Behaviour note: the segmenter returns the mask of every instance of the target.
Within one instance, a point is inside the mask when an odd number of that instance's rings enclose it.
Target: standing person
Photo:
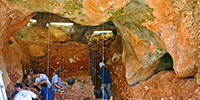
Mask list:
[[[25,80],[25,83],[29,86],[33,83],[34,83],[36,77],[33,75],[33,71],[30,67],[28,70],[28,74]]]
[[[43,96],[43,100],[54,100],[54,91],[48,88],[47,89],[47,84],[45,83],[42,84],[42,89],[40,95],[42,98]]]
[[[61,68],[59,69],[55,72],[55,74],[52,79],[52,82],[51,87],[54,91],[63,92],[64,92],[64,91],[66,88],[67,87],[62,84],[61,73],[65,70]]]
[[[15,85],[15,90],[19,92],[15,95],[14,100],[28,100],[37,99],[38,98],[36,94],[29,90],[23,90],[23,88],[22,84],[18,83]]]
[[[108,100],[113,100],[113,96],[111,90],[110,89],[112,81],[111,83],[111,81],[110,72],[108,68],[104,66],[106,65],[102,62],[100,62],[99,65],[100,69],[101,67],[100,75],[97,76],[102,79],[101,82],[102,80],[101,86],[101,90],[103,94],[103,99],[106,100],[108,99],[107,96],[105,89],[106,85],[107,87],[107,89],[109,96],[110,99]]]
[[[38,71],[40,70],[34,70],[33,74],[34,74],[36,78],[34,84],[33,82],[32,86],[36,86],[41,89],[41,84],[46,83],[47,83],[49,89],[50,87],[50,82],[48,78],[45,74],[42,74]]]

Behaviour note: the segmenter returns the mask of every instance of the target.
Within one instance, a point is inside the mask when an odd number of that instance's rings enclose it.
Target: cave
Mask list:
[[[95,91],[101,91],[100,86],[101,81],[98,77],[100,70],[98,64],[103,60],[110,71],[112,81],[111,90],[113,92],[114,100],[157,99],[165,100],[186,99],[198,100],[200,96],[199,86],[200,82],[199,73],[199,56],[198,52],[199,48],[199,1],[190,1],[186,0],[182,1],[174,0],[167,1],[161,0],[158,1],[154,0],[96,0],[61,0],[57,1],[55,0],[38,2],[38,1],[5,0],[0,2],[0,40],[0,69],[3,73],[2,75],[6,91],[7,98],[12,99],[12,93],[15,92],[14,85],[17,83],[23,83],[23,75],[27,72],[28,68],[37,69],[46,74],[51,80],[54,71],[58,68],[64,68],[65,72],[61,75],[64,82],[69,78],[74,78],[77,84],[68,87],[66,94],[54,93],[57,100],[67,99],[77,100],[89,98],[95,100]],[[54,22],[65,23],[73,23],[73,25],[53,25]],[[24,87],[24,89],[33,90],[37,95],[39,91],[32,88]],[[95,31],[107,31],[107,33],[95,33]]]
[[[100,73],[100,69],[98,65],[100,61],[107,62],[109,57],[116,53],[121,53],[122,51],[121,41],[119,36],[117,36],[116,28],[111,21],[95,26],[86,26],[78,24],[66,18],[61,17],[55,14],[38,12],[35,16],[31,18],[30,22],[19,31],[12,36],[9,40],[9,45],[12,45],[15,41],[20,47],[22,52],[22,56],[20,60],[21,66],[22,64],[23,74],[27,74],[28,69],[30,68],[34,70],[38,70],[42,73],[46,74],[49,78],[51,80],[55,71],[59,68],[63,68],[64,72],[61,77],[66,83],[69,78],[73,78],[77,81],[81,81],[80,86],[84,84],[91,84],[90,88],[92,89],[85,89],[86,93],[90,90],[91,93],[97,91],[101,91],[100,86],[101,80],[97,77]],[[117,41],[117,45],[119,45],[119,50],[115,51],[109,50],[110,45],[115,46],[112,41]],[[74,25],[63,25],[59,23],[70,23]],[[88,98],[86,97],[79,97],[79,99]],[[107,59],[102,60],[102,56]],[[102,31],[106,33],[97,33]],[[56,22],[56,25],[53,24]],[[88,88],[89,87],[85,87],[83,88]],[[94,89],[91,87],[94,86]],[[92,98],[92,96],[89,97]]]
[[[173,62],[172,58],[169,53],[166,53],[165,55],[158,60],[159,61],[157,65],[157,68],[156,68],[154,73],[157,73],[163,70],[173,70]]]

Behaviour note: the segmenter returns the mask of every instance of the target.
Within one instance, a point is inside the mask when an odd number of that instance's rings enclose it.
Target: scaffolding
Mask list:
[[[0,69],[0,100],[8,100],[7,97],[5,89],[3,80],[2,75],[3,73]]]

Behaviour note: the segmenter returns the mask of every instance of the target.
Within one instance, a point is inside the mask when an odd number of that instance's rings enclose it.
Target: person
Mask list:
[[[18,93],[15,95],[14,100],[28,100],[37,99],[38,97],[36,94],[29,90],[24,90],[22,84],[21,83],[17,83],[15,86],[15,89]]]
[[[102,79],[101,82],[102,80],[101,86],[101,90],[103,95],[103,99],[106,100],[108,99],[107,96],[105,89],[106,85],[107,87],[107,91],[109,95],[109,97],[110,99],[108,100],[113,100],[113,96],[111,90],[110,89],[111,85],[111,81],[110,72],[108,68],[107,68],[103,62],[101,62],[100,61],[99,66],[101,70],[100,71],[100,75],[97,76]]]
[[[36,77],[33,75],[33,71],[30,67],[28,70],[28,74],[25,80],[26,85],[30,86],[31,84],[32,86],[32,82],[33,84]]]
[[[54,91],[63,92],[64,92],[64,91],[66,88],[67,87],[62,84],[61,73],[65,70],[61,68],[59,69],[56,71],[55,70],[55,75],[53,76],[52,81],[51,87]]]
[[[45,74],[42,74],[38,71],[40,70],[34,70],[33,74],[34,74],[36,78],[35,81],[31,86],[36,86],[41,89],[41,84],[46,83],[48,84],[48,88],[50,88],[50,82],[48,78]]]
[[[50,100],[54,100],[54,91],[48,88],[47,89],[47,85],[48,84],[44,83],[40,86],[42,86],[42,89],[40,95],[41,99],[43,96],[43,100]],[[48,96],[48,99],[47,98]]]

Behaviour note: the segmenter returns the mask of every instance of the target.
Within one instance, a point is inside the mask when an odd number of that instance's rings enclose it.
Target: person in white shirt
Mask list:
[[[14,100],[27,100],[38,99],[38,96],[36,94],[29,90],[24,90],[22,84],[18,83],[15,85],[15,90],[19,92],[15,95]]]
[[[34,84],[33,82],[32,86],[37,86],[41,89],[40,85],[41,87],[41,84],[45,83],[49,86],[47,87],[50,88],[51,84],[48,78],[45,74],[42,74],[38,71],[40,70],[34,70],[33,74],[34,74],[36,78]]]

